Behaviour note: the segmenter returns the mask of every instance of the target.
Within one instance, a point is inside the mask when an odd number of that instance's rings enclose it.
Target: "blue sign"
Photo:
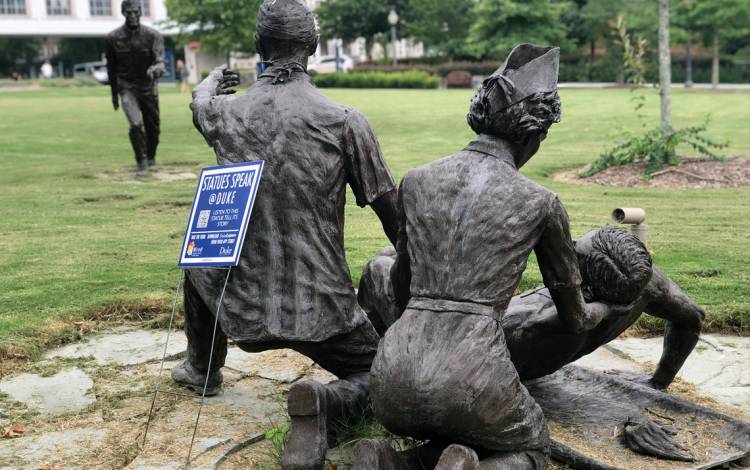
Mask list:
[[[196,267],[222,267],[237,266],[262,172],[263,166],[262,160],[232,165],[209,167],[202,170],[196,191],[180,256],[179,266],[187,268]]]

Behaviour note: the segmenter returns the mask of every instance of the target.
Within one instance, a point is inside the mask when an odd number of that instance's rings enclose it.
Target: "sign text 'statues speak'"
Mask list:
[[[248,187],[253,183],[253,174],[248,172],[244,173],[226,174],[211,176],[206,176],[201,187],[201,191],[221,190]]]

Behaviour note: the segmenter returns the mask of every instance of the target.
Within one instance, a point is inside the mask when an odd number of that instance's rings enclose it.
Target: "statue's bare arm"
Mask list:
[[[651,380],[652,384],[658,388],[667,388],[671,383],[691,352],[697,343],[705,316],[703,309],[690,299],[671,279],[654,266],[652,278],[647,287],[646,294],[650,299],[645,309],[647,314],[664,319],[666,323],[663,352],[656,370]]]
[[[376,200],[372,202],[371,206],[376,213],[380,220],[386,235],[391,243],[395,246],[397,243],[399,229],[398,212],[397,205],[398,193],[395,189],[385,194]]]

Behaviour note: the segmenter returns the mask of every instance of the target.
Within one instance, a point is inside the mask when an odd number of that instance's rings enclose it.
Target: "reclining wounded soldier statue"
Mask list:
[[[542,411],[521,383],[510,356],[500,322],[521,279],[530,251],[535,250],[542,275],[563,325],[575,333],[591,330],[606,316],[627,314],[632,307],[584,301],[576,252],[570,236],[566,212],[554,194],[524,177],[518,171],[537,151],[550,126],[560,118],[560,102],[557,92],[559,48],[520,45],[511,52],[504,65],[485,81],[473,99],[468,119],[478,138],[457,154],[408,171],[399,190],[400,223],[393,274],[394,297],[403,315],[385,332],[371,371],[370,390],[375,417],[390,431],[398,435],[464,444],[446,449],[437,468],[462,468],[477,459],[475,451],[482,452],[482,468],[546,469],[550,450],[548,432]]]
[[[632,311],[624,315],[613,315],[606,317],[594,328],[586,332],[571,331],[562,324],[547,287],[536,289],[514,296],[500,321],[511,358],[521,380],[535,379],[552,373],[586,355],[616,338],[634,323],[644,313],[664,319],[666,323],[663,354],[653,376],[628,376],[654,388],[663,389],[668,387],[697,343],[705,314],[668,276],[652,265],[650,256],[640,241],[632,234],[622,229],[609,227],[590,231],[575,243],[582,279],[582,288],[586,301],[601,300],[616,303],[632,305]],[[395,250],[387,248],[366,266],[361,279],[359,293],[360,303],[381,335],[395,321],[393,312],[398,310],[393,299],[390,270],[395,262]]]
[[[316,50],[318,38],[313,15],[300,0],[264,0],[257,17],[258,50],[267,68],[243,96],[229,96],[239,77],[223,68],[217,68],[194,90],[192,107],[195,125],[215,152],[220,165],[264,159],[264,171],[238,266],[232,270],[227,283],[210,370],[209,363],[216,306],[227,271],[215,269],[187,269],[185,281],[185,329],[188,340],[188,359],[172,371],[172,378],[180,385],[201,391],[208,374],[208,395],[219,393],[229,338],[248,353],[289,347],[305,355],[341,379],[325,386],[309,380],[293,384],[287,400],[292,423],[282,460],[284,469],[322,469],[332,423],[359,417],[367,405],[369,370],[380,338],[357,302],[344,252],[343,227],[346,184],[350,184],[359,206],[371,205],[380,218],[387,235],[394,241],[397,232],[396,187],[369,122],[358,111],[332,102],[315,88],[306,72],[307,59]]]

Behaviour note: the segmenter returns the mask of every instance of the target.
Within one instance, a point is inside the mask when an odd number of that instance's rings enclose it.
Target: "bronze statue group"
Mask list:
[[[293,384],[287,397],[291,426],[282,459],[283,469],[322,469],[327,449],[344,439],[341,423],[373,415],[389,432],[427,442],[408,453],[397,453],[386,441],[366,440],[356,446],[354,468],[545,469],[549,463],[550,441],[545,416],[522,382],[550,374],[617,337],[645,312],[667,321],[663,355],[653,376],[633,376],[629,379],[660,389],[668,387],[699,339],[704,312],[653,264],[645,246],[630,233],[614,228],[595,229],[573,242],[566,211],[556,195],[518,172],[538,150],[550,127],[561,119],[561,105],[557,90],[559,48],[519,44],[502,66],[486,80],[472,99],[467,121],[478,137],[457,153],[410,170],[397,188],[370,124],[360,112],[329,100],[316,89],[306,71],[308,57],[316,50],[318,38],[313,14],[298,0],[264,0],[257,18],[257,45],[266,69],[244,95],[232,96],[240,78],[225,68],[217,68],[194,90],[191,108],[195,125],[215,152],[219,165],[262,159],[266,165],[239,264],[228,279],[217,340],[212,343],[214,317],[225,270],[189,269],[184,280],[188,358],[171,373],[177,384],[201,391],[208,377],[209,394],[220,393],[228,340],[249,352],[291,347],[340,378],[326,385],[308,380]],[[151,113],[156,97],[152,79],[161,69],[157,60],[132,59],[122,38],[147,43],[148,30],[135,34],[127,25],[108,40],[114,100],[119,92],[131,125],[131,138],[140,170],[153,164],[159,121]],[[367,265],[356,294],[344,253],[344,210],[347,184],[361,207],[372,206],[394,248],[387,248]],[[514,296],[532,250],[541,270],[545,287]],[[158,56],[159,40],[147,46]]]

